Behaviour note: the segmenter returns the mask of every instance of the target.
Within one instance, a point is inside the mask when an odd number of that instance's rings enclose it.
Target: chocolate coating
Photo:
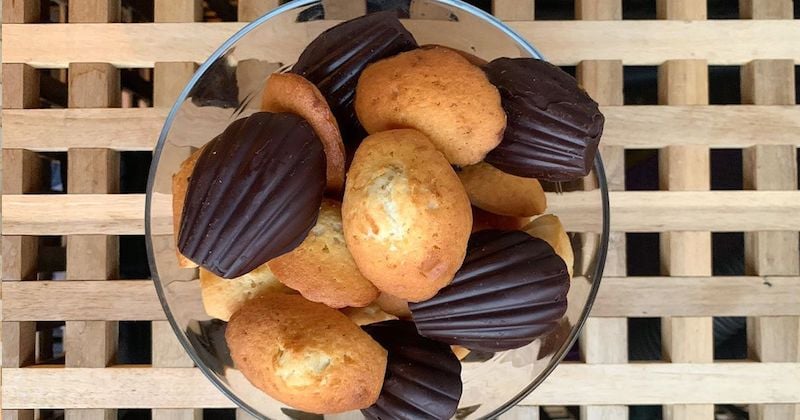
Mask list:
[[[360,74],[369,63],[416,48],[417,44],[411,33],[406,30],[392,11],[373,13],[344,22],[325,31],[308,45],[292,68],[292,72],[301,75],[316,85],[327,100],[337,120],[345,145],[357,145],[367,134],[359,123],[354,110],[355,89]]]
[[[546,242],[520,231],[485,230],[472,234],[464,263],[451,284],[444,288],[434,297],[427,301],[410,304],[410,309],[418,330],[423,336],[450,344],[457,344],[473,350],[493,352],[521,347],[555,328],[566,311],[569,277],[565,263]]]
[[[497,58],[483,68],[489,79],[500,91],[503,109],[507,112],[507,125],[503,139],[499,145],[486,156],[485,161],[510,174],[550,181],[570,181],[587,175],[591,169],[604,126],[604,117],[600,112],[597,104],[577,84],[576,80],[556,66],[540,60],[529,58]]]
[[[377,402],[373,405],[362,411],[366,418],[383,420],[406,419],[410,420],[425,419],[449,419],[455,414],[462,393],[461,364],[448,345],[419,336],[413,323],[409,321],[390,320],[361,327],[389,352],[384,384]]]
[[[260,112],[233,122],[203,149],[190,179],[180,227],[178,246],[182,254],[217,275],[226,278],[241,276],[270,260],[292,250],[299,245],[316,222],[326,182],[326,160],[321,142],[307,122],[294,114]]]

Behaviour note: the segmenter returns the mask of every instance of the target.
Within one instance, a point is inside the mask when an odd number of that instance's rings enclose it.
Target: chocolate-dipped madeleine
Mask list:
[[[444,288],[433,298],[423,302],[410,304],[410,309],[418,330],[423,336],[450,344],[457,344],[469,349],[494,352],[521,347],[555,328],[566,311],[569,276],[564,262],[547,242],[520,231],[485,230],[473,234],[470,239],[466,259],[451,284]]]
[[[423,419],[450,419],[455,413],[462,393],[461,364],[449,346],[426,338],[419,335],[413,323],[409,321],[393,320],[367,325],[362,327],[370,336],[388,351],[388,357],[383,387],[376,403],[362,411],[366,418],[383,420],[392,419],[412,420]]]
[[[503,107],[507,114],[507,125],[502,142],[486,156],[485,161],[509,174],[549,181],[570,181],[587,175],[591,169],[604,126],[604,118],[597,105],[577,84],[575,79],[557,67],[544,61],[530,58],[497,58],[484,67],[489,79],[500,91]]]
[[[293,114],[260,112],[233,122],[203,150],[190,179],[181,221],[178,248],[183,255],[220,277],[233,278],[246,274],[269,260],[292,250],[302,242],[316,221],[326,181],[326,161],[322,144],[312,128],[305,120]]]
[[[417,44],[413,36],[401,24],[395,13],[388,11],[370,14],[344,22],[325,31],[308,45],[292,68],[292,72],[300,75],[313,82],[325,97],[338,122],[345,144],[357,145],[366,134],[355,115],[354,102],[356,84],[361,73],[367,65],[375,61],[417,48]]]

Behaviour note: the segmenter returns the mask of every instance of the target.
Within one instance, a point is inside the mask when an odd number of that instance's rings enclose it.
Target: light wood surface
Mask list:
[[[761,275],[797,275],[800,271],[798,231],[779,231],[775,232],[747,232],[745,238],[745,266],[748,274]],[[778,145],[762,146],[758,145],[745,149],[743,154],[744,170],[744,188],[759,190],[797,190],[797,169],[796,148],[790,145],[782,146]],[[795,85],[794,64],[791,60],[756,60],[745,65],[741,70],[742,101],[749,104],[762,105],[791,105],[795,104],[794,89]],[[794,317],[763,317],[747,319],[749,356],[763,362],[800,362],[800,318]],[[772,404],[750,406],[750,417],[755,420],[774,420],[800,418],[800,405],[788,405]],[[742,13],[760,17],[791,17],[791,11],[780,13],[786,2],[780,1],[766,2],[753,0]]]
[[[539,411],[539,407],[535,406],[525,406],[517,406],[513,407],[507,412],[503,414],[500,418],[502,420],[540,420]]]
[[[609,276],[605,277],[592,312],[594,318],[690,316],[695,317],[718,316],[746,316],[761,315],[773,317],[800,316],[800,276],[672,277],[621,277]],[[74,280],[69,282],[48,281],[7,283],[3,287],[3,294],[7,299],[2,308],[3,319],[8,321],[105,320],[166,320],[150,280],[123,280],[99,283]],[[573,281],[573,287],[587,289],[589,284],[584,278],[576,277]],[[616,352],[615,362],[622,360],[619,351],[596,347],[597,353]],[[622,337],[599,331],[616,339]],[[688,297],[685,292],[688,288],[693,292]],[[121,300],[131,304],[120,305]]]
[[[13,23],[28,23],[38,21],[41,9],[41,1],[37,0],[2,0],[3,12],[3,17],[2,21],[4,24]]]
[[[14,284],[36,278],[36,267],[38,239],[34,237],[24,236],[10,236],[4,235],[2,239],[2,274],[3,284]],[[17,322],[8,320],[3,317],[0,338],[2,342],[2,366],[16,368],[32,364],[36,362],[36,321]],[[3,193],[21,193],[30,191],[32,184],[36,179],[36,162],[38,158],[31,153],[23,150],[3,150],[3,164],[4,174],[2,182]],[[33,419],[33,410],[7,410],[4,405],[2,412],[4,417],[24,420]],[[24,176],[32,170],[31,176]]]
[[[603,139],[603,146],[621,146],[627,149],[650,149],[673,145],[687,144],[706,145],[712,148],[743,148],[755,145],[800,145],[800,136],[794,134],[800,130],[800,110],[793,106],[758,106],[738,105],[730,106],[712,105],[708,106],[600,106],[606,118]],[[2,113],[4,133],[2,148],[24,148],[39,151],[63,151],[69,148],[108,148],[123,151],[153,150],[171,103],[164,108],[86,109],[4,109]],[[183,86],[163,82],[156,71],[155,91],[162,89],[180,90]],[[175,63],[157,63],[155,68],[171,65]]]
[[[657,15],[658,19],[683,20],[705,20],[707,17],[707,2],[692,0],[657,0],[656,5]]]
[[[36,279],[37,275],[38,245],[38,238],[30,236],[16,236],[2,235],[2,281],[7,284]],[[2,194],[19,194],[35,192],[41,181],[41,163],[37,155],[24,149],[4,149],[2,155]],[[13,322],[2,319],[0,337],[2,367],[11,367],[18,368],[36,363],[36,344],[37,334],[35,321]],[[3,108],[23,108],[38,105],[39,93],[39,76],[33,68],[25,64],[2,64],[5,86],[3,93]],[[17,10],[9,10],[5,1],[3,7],[9,12],[4,15],[3,22],[14,21],[23,22],[31,19],[30,13],[38,12],[38,4],[34,5],[30,1],[19,5]],[[0,399],[1,414],[7,418],[23,420],[33,420],[35,410],[7,410]]]
[[[792,0],[739,0],[739,4],[740,14],[743,19],[792,19]]]
[[[202,21],[202,0],[155,0],[154,5],[154,21],[162,23],[172,23]]]
[[[800,211],[800,191],[743,191],[675,192],[626,191],[610,193],[614,216],[611,226],[613,230],[632,232],[654,232],[676,230],[694,231],[711,230],[718,232],[788,230],[800,230],[800,220],[790,217]],[[73,196],[10,195],[5,197],[2,204],[4,232],[11,235],[60,235],[109,233],[115,235],[144,234],[144,195],[127,194],[116,197],[96,194],[77,194]],[[573,192],[557,196],[548,196],[551,211],[558,214],[570,232],[598,232],[600,228],[599,216],[590,210],[597,207],[598,194],[591,192]],[[171,233],[171,214],[164,205],[168,203],[165,197],[155,196],[153,232],[157,234]],[[42,207],[55,206],[62,210],[57,214],[53,214]]]
[[[345,20],[354,18],[363,15],[367,9],[367,4],[366,0],[350,0],[346,1],[326,0],[321,0],[322,5],[325,13],[325,20]]]
[[[63,343],[66,367],[79,368],[103,368],[113,363],[117,353],[118,326],[116,322],[108,321],[75,320],[66,322]],[[112,279],[118,276],[119,256],[118,237],[99,234],[68,236],[66,248],[66,276],[68,280],[77,279],[100,280]],[[121,106],[120,71],[108,63],[77,63],[69,63],[68,80],[68,107],[73,108],[111,108]],[[119,192],[119,156],[117,152],[109,149],[68,149],[67,192],[71,194],[107,194]],[[99,23],[120,21],[120,0],[87,0],[72,3],[68,9],[70,23]],[[109,420],[116,417],[116,409],[79,408],[75,410],[65,410],[65,420]]]
[[[120,20],[121,0],[82,0],[75,2],[70,2],[68,9],[68,22],[73,23],[89,23],[112,22],[117,22]]]
[[[181,92],[197,69],[196,62],[156,62],[154,68],[153,79],[153,107],[157,109],[167,109],[172,107]],[[151,324],[151,348],[152,366],[156,368],[170,368],[193,367],[194,363],[178,340],[168,321],[155,319]],[[190,22],[202,20],[202,2],[198,0],[156,0],[155,22]],[[182,408],[160,408],[152,410],[152,420],[200,420],[203,416],[202,409]],[[154,249],[168,252],[170,256],[175,256],[175,247],[173,238],[168,236],[152,236]],[[181,280],[186,279],[184,271],[194,274],[192,270],[182,270],[176,265],[170,270],[163,269],[159,274],[161,278]],[[165,178],[162,184],[155,187],[168,191],[171,190],[171,179]],[[191,151],[187,150],[184,154],[179,157],[187,157]],[[181,162],[172,162],[177,166]],[[152,299],[145,302],[152,304]]]
[[[577,80],[599,103],[607,119],[601,149],[607,174],[612,212],[609,251],[602,286],[580,340],[582,361],[562,364],[542,386],[502,419],[537,419],[539,405],[578,405],[582,420],[626,419],[629,405],[662,405],[667,419],[711,419],[714,404],[746,404],[754,420],[800,419],[800,254],[798,239],[800,207],[796,155],[800,142],[800,109],[794,103],[795,70],[800,61],[800,21],[794,20],[791,0],[739,0],[740,19],[708,20],[706,1],[656,0],[658,20],[622,20],[622,0],[574,0],[576,21],[535,21],[535,0],[493,0],[491,9],[557,65],[576,66]],[[197,0],[154,0],[154,23],[119,23],[120,9],[131,4],[117,0],[73,0],[59,11],[70,24],[40,24],[40,0],[3,0],[3,59],[2,334],[2,414],[6,419],[35,420],[44,408],[64,409],[68,419],[114,418],[114,408],[150,408],[155,420],[198,420],[203,408],[234,407],[197,371],[171,331],[150,280],[118,280],[116,235],[144,235],[144,195],[118,193],[120,152],[153,150],[169,108],[199,64],[241,26],[279,5],[278,0],[238,0],[238,22],[201,23],[204,2]],[[243,56],[258,59],[237,62],[239,77],[250,64],[290,62],[314,34],[364,10],[366,1],[325,2],[326,19],[307,22],[302,36],[275,43],[266,32],[252,51],[239,50]],[[597,246],[599,228],[597,184],[585,181],[580,191],[548,196],[550,211],[557,213],[586,250]],[[724,362],[712,360],[711,318],[715,316],[748,316],[749,361]],[[117,321],[151,321],[153,365],[113,366]],[[630,363],[627,359],[628,318],[659,317],[664,324],[664,361]],[[745,232],[747,276],[724,277],[711,274],[710,237],[711,232]],[[627,276],[626,234],[651,231],[663,235],[662,276]],[[634,149],[659,149],[661,191],[625,191],[626,153]],[[744,191],[709,191],[711,149],[742,149]],[[659,105],[625,105],[625,66],[659,66]],[[120,70],[127,68],[153,69],[153,108],[120,108]],[[40,236],[66,235],[68,281],[37,281]],[[709,66],[741,66],[741,105],[708,105]],[[448,16],[421,2],[413,2],[407,24],[424,34],[444,31],[470,38],[474,29],[448,21]],[[154,252],[173,253],[170,196],[156,193],[153,200]],[[67,152],[69,194],[42,194],[41,170],[51,156],[39,152]],[[68,73],[68,109],[39,109],[44,68]],[[36,323],[67,321],[67,366],[36,366],[52,354],[50,333],[36,332]],[[571,295],[585,295],[591,286],[581,269],[573,280]],[[160,276],[190,281],[196,274],[193,270],[165,270]],[[188,147],[173,160],[180,160],[193,150]],[[196,293],[196,283],[181,281]],[[477,47],[495,52],[487,42]]]
[[[254,20],[262,15],[279,6],[280,2],[279,0],[239,0],[237,4],[238,12],[238,20],[241,22],[248,22]]]
[[[614,215],[611,221],[612,230],[631,232],[701,231],[710,230],[718,232],[800,230],[800,220],[794,217],[800,210],[800,191],[713,191],[709,192],[683,191],[658,192],[652,191],[621,191],[610,193],[611,208]],[[144,233],[144,196],[140,194],[113,196],[98,194],[77,194],[73,195],[9,195],[4,197],[2,205],[3,218],[2,229],[8,235],[59,235],[107,233],[113,235],[140,235]],[[559,195],[548,194],[549,211],[558,214],[569,232],[599,232],[601,224],[597,209],[599,197],[595,191],[583,192],[572,192]],[[153,232],[157,234],[169,234],[172,230],[169,197],[154,195]],[[59,213],[53,214],[47,208],[60,208]]]
[[[492,0],[492,14],[498,18],[507,21],[527,21],[535,19],[535,0]]]
[[[711,65],[740,65],[752,60],[778,57],[800,61],[800,45],[792,40],[800,38],[800,25],[796,21],[722,20],[700,21],[670,21],[624,20],[619,22],[609,21],[549,21],[509,22],[510,26],[526,38],[534,40],[537,48],[554,63],[560,65],[574,65],[583,60],[621,59],[628,65],[658,65],[669,59],[705,58]],[[144,23],[140,24],[80,24],[58,25],[16,24],[3,25],[3,60],[10,63],[27,63],[36,67],[65,68],[71,62],[105,62],[120,67],[152,67],[155,62],[176,61],[202,62],[222,43],[242,27],[243,23],[187,23],[171,24]],[[261,59],[272,62],[286,62],[296,56],[296,46],[285,39],[286,48],[263,49]],[[435,20],[424,23],[429,31],[465,31],[464,37],[470,29]],[[329,27],[338,21],[317,21],[308,24]],[[290,40],[304,46],[310,39]]]
[[[585,20],[618,20],[622,19],[622,0],[575,0],[575,11],[576,19]]]
[[[713,319],[705,317],[671,317],[662,319],[662,358],[675,363],[708,363],[713,361]],[[675,191],[701,191],[710,189],[710,162],[709,147],[692,145],[688,146],[669,146],[659,152],[659,176],[661,189]],[[711,276],[712,263],[711,233],[707,231],[676,231],[661,234],[661,266],[664,273],[673,276]],[[658,89],[659,103],[678,105],[708,105],[708,70],[706,60],[679,60],[665,62],[658,69]],[[659,18],[705,18],[705,3],[698,7],[699,2],[662,0],[658,4]],[[664,417],[669,420],[714,419],[714,406],[706,405],[687,405],[665,406]]]
[[[2,95],[4,109],[27,108],[33,108],[39,106],[39,75],[36,69],[30,65],[18,63],[3,63],[2,66],[4,83],[4,87]]]
[[[536,392],[524,400],[524,405],[565,405],[586,404],[601,405],[611,403],[638,405],[681,402],[699,404],[721,401],[730,404],[796,401],[800,396],[800,364],[740,362],[697,364],[663,363],[612,364],[597,365],[565,363],[558,367]],[[78,406],[100,407],[113,406],[134,408],[207,407],[233,407],[233,403],[221,394],[202,374],[197,368],[159,368],[124,366],[102,369],[50,368],[44,366],[32,369],[4,369],[3,403],[9,408],[42,407],[59,407],[72,408]],[[742,383],[758,385],[743,388]]]
[[[626,318],[610,318],[590,318],[585,324],[579,340],[583,360],[589,364],[628,363],[628,331]],[[623,66],[621,61],[582,61],[575,70],[579,84],[599,103],[605,105],[623,105]],[[625,181],[624,166],[624,148],[617,146],[604,146],[600,151],[604,159],[604,164],[611,170],[606,173],[610,190],[619,191],[624,189]],[[611,276],[626,276],[625,232],[611,232],[609,240],[609,253],[604,275]],[[618,419],[623,420],[628,419],[628,408],[621,405],[606,405],[602,406],[581,406],[581,418],[588,420]],[[616,3],[605,5],[597,5],[601,10],[582,10],[583,18],[622,18],[596,13],[602,10],[606,13],[614,12]],[[597,241],[597,234],[583,234],[583,241]],[[581,3],[591,3],[586,1],[575,4],[579,10]]]

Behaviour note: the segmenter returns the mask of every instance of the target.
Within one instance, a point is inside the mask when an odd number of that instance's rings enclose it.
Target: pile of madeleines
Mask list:
[[[369,419],[449,419],[455,414],[462,391],[460,359],[471,351],[494,352],[522,347],[553,330],[565,314],[573,260],[571,243],[557,216],[546,214],[546,196],[539,181],[570,181],[589,174],[605,122],[596,104],[567,73],[545,62],[529,58],[483,60],[465,52],[435,45],[420,46],[393,13],[373,13],[332,27],[311,42],[288,73],[272,74],[265,83],[260,112],[235,121],[183,163],[173,178],[173,202],[179,265],[199,268],[203,304],[209,316],[227,321],[226,339],[234,364],[253,385],[277,400],[309,413],[333,413],[360,409]]]

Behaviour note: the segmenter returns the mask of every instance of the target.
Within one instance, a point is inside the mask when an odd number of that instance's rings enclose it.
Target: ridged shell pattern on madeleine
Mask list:
[[[569,277],[565,263],[545,241],[519,231],[483,230],[472,235],[464,263],[451,284],[443,289],[433,298],[424,302],[410,304],[413,319],[420,334],[435,340],[463,346],[469,349],[493,352],[522,347],[555,328],[566,311]]]
[[[316,222],[326,182],[326,160],[320,140],[307,122],[294,114],[261,112],[235,121],[208,146],[204,148],[191,177],[182,215],[178,246],[181,254],[222,278],[234,278],[248,273],[271,259],[290,251],[300,244]]]
[[[489,79],[499,90],[503,107],[507,115],[507,124],[502,142],[486,156],[485,161],[503,171],[513,175],[549,181],[570,181],[587,175],[591,169],[604,126],[604,117],[598,108],[598,104],[581,89],[573,77],[550,63],[530,58],[497,58],[483,68]]]
[[[383,387],[376,403],[370,407],[361,411],[367,419],[379,420],[400,419],[406,420],[429,419],[449,419],[455,414],[463,389],[461,378],[461,364],[449,346],[423,337],[418,334],[412,322],[393,320],[368,325],[361,327],[389,352]]]

